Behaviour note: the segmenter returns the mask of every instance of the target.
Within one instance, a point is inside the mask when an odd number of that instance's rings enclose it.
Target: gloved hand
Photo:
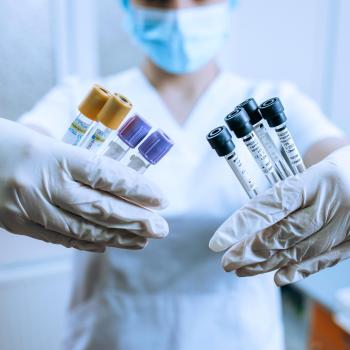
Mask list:
[[[301,175],[290,177],[247,203],[222,225],[214,235],[210,242],[210,248],[217,253],[229,249],[223,256],[222,263],[226,271],[236,270],[237,276],[250,276],[275,270],[275,283],[280,286],[297,281],[350,257],[350,147],[348,146],[334,152],[324,160],[308,169]]]
[[[21,125],[4,119],[0,119],[0,127],[2,134],[0,153],[0,226],[10,232],[25,235],[48,242],[90,251],[104,251],[106,246],[133,249],[140,249],[144,247],[148,238],[161,238],[168,234],[168,225],[162,217],[146,208],[160,208],[164,206],[165,201],[160,191],[144,177],[117,162],[105,157],[99,157],[86,150],[59,142],[35,132]]]

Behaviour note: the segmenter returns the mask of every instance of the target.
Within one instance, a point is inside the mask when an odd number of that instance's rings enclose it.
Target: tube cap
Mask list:
[[[263,119],[260,112],[258,105],[255,100],[254,98],[249,98],[240,104],[239,107],[242,107],[247,113],[250,119],[251,124],[254,125],[259,122]]]
[[[94,121],[96,121],[99,113],[102,109],[111,95],[110,92],[105,89],[96,83],[92,88],[88,94],[80,104],[78,108],[81,113],[88,118]]]
[[[132,116],[134,117],[129,118],[126,122],[120,129],[118,133],[119,138],[123,140],[129,147],[134,148],[145,138],[151,129],[151,126],[141,117],[137,115]]]
[[[212,130],[207,136],[207,140],[212,148],[215,150],[218,155],[218,156],[222,157],[227,155],[233,152],[235,148],[235,146],[232,140],[232,136],[228,129],[224,126],[220,126]]]
[[[278,97],[276,97],[268,100],[262,103],[259,108],[261,113],[263,117],[268,123],[270,127],[276,127],[282,124],[287,120],[286,116],[284,112],[284,107]]]
[[[235,110],[225,117],[225,121],[227,124],[230,130],[234,132],[237,138],[241,138],[247,135],[253,131],[253,128],[250,122],[250,119],[247,113],[244,108],[238,106]]]
[[[111,129],[116,130],[120,125],[126,116],[132,108],[132,103],[125,97],[119,94],[112,94],[109,98],[105,105],[100,112],[97,117],[100,122],[107,127]]]
[[[158,163],[170,150],[174,145],[173,141],[161,130],[159,129],[154,132],[142,143],[138,149],[141,155],[148,161],[153,165]]]

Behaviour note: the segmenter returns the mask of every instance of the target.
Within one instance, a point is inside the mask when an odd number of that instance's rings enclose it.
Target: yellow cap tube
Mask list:
[[[100,112],[97,117],[99,122],[100,122],[105,126],[111,129],[116,130],[121,124],[125,118],[132,108],[132,103],[125,97],[117,93],[110,96],[108,100]]]
[[[81,103],[78,108],[81,113],[88,118],[94,121],[98,121],[97,120],[98,115],[107,102],[110,96],[112,96],[110,92],[99,85],[95,84],[92,88],[88,94]]]

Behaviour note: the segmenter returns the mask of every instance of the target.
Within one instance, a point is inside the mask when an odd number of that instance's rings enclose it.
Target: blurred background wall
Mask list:
[[[19,3],[9,0],[1,0],[0,8],[0,116],[15,120],[24,112],[32,107],[41,96],[66,76],[73,74],[88,78],[101,74],[105,75],[112,74],[135,64],[141,59],[139,53],[121,29],[121,13],[116,0],[27,0]],[[339,125],[350,135],[349,111],[346,104],[349,99],[350,61],[350,2],[346,0],[241,0],[232,17],[232,40],[222,53],[221,62],[225,67],[245,76],[258,79],[291,80],[305,92],[317,100],[329,117]],[[64,312],[69,291],[70,263],[71,251],[0,232],[0,349],[57,349],[64,323]]]

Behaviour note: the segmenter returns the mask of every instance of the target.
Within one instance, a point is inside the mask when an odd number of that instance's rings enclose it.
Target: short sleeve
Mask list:
[[[300,152],[303,156],[311,146],[324,139],[331,137],[343,137],[344,135],[324,114],[316,102],[309,98],[299,90],[292,83],[284,82],[279,84],[267,83],[262,83],[256,90],[256,96],[260,104],[265,100],[276,96],[280,98],[285,108],[285,112],[287,117],[287,125],[290,130]]]
[[[35,127],[44,132],[48,135],[57,139],[61,139],[72,121],[78,112],[77,108],[79,103],[88,89],[90,85],[82,83],[76,78],[72,77],[67,79],[61,84],[51,90],[29,111],[20,117],[19,122],[30,127]]]

